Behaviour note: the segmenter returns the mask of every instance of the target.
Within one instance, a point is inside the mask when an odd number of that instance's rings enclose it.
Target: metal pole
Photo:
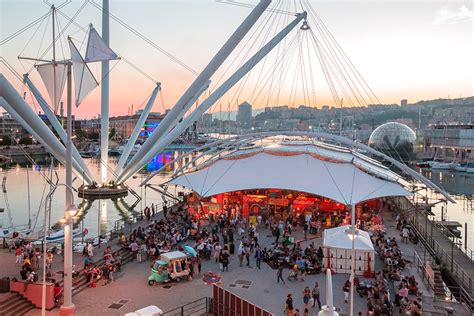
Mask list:
[[[454,254],[454,238],[453,236],[451,251],[451,272],[453,272],[453,266],[454,262],[453,258]]]
[[[355,267],[356,262],[355,257],[355,240],[356,236],[355,219],[355,203],[352,203],[351,208],[351,230],[352,238],[351,257],[352,255],[351,262],[351,273],[350,280],[351,284],[350,293],[350,316],[354,316],[354,289]]]
[[[141,186],[140,189],[140,213],[142,216],[143,212],[143,186]],[[143,173],[141,176],[143,182]]]
[[[100,231],[100,221],[102,209],[102,200],[99,200],[99,204],[98,219],[98,227],[97,225],[98,229],[97,231],[98,233],[98,248],[100,248],[101,239],[100,236],[101,232]]]
[[[28,229],[31,230],[31,214],[30,197],[30,189],[29,174],[29,170],[28,164],[26,170],[27,178],[27,182],[28,206]]]
[[[70,61],[67,65],[67,133],[66,156],[66,197],[65,210],[66,222],[64,226],[64,286],[63,290],[64,300],[63,304],[60,309],[60,315],[70,315],[74,314],[75,307],[72,301],[72,258],[73,254],[72,249],[72,217],[68,211],[72,204],[72,148],[72,99],[71,65]]]
[[[102,75],[101,98],[101,140],[101,179],[102,183],[107,182],[108,171],[107,167],[108,159],[108,153],[109,141],[108,137],[109,121],[109,61],[102,61]],[[109,0],[103,0],[102,21],[102,37],[105,44],[109,45]]]
[[[42,292],[42,296],[41,315],[44,316],[46,315],[46,266],[47,244],[47,231],[46,226],[47,228],[48,210],[48,203],[49,195],[46,199],[45,206],[44,220],[43,235],[43,279]]]
[[[58,105],[56,104],[57,98],[57,94],[56,96],[57,91],[56,86],[57,88],[56,67],[57,67],[56,62],[56,51],[55,36],[56,38],[55,31],[55,6],[53,5],[51,6],[52,14],[51,12],[52,18],[52,47],[52,51],[53,57],[52,61],[53,67],[53,97],[52,104],[55,115],[56,113],[57,107]]]
[[[147,197],[146,192],[147,192],[146,188],[147,190],[147,186],[145,186],[144,193],[144,204],[146,208],[147,206],[147,200],[146,202]]]
[[[464,236],[464,241],[465,251],[467,255],[468,243],[468,238],[467,240],[468,233],[468,226],[467,222],[465,222],[464,231],[465,229]],[[470,257],[471,259],[471,256]]]

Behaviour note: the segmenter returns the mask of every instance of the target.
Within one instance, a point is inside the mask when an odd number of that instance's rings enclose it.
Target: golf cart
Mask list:
[[[148,283],[151,287],[155,282],[157,283],[166,283],[172,281],[180,282],[182,278],[188,278],[189,274],[189,268],[187,263],[188,255],[180,251],[174,251],[166,253],[160,255],[160,259],[155,262],[152,268],[151,273],[148,279]]]

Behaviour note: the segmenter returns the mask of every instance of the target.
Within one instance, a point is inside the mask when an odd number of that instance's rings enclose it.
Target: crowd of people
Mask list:
[[[209,222],[202,226],[203,221],[189,215],[186,204],[181,204],[170,209],[165,205],[162,218],[156,219],[157,210],[155,206],[146,207],[143,213],[145,221],[128,235],[121,233],[117,239],[122,250],[130,251],[135,262],[154,262],[164,253],[175,250],[183,250],[183,242],[192,243],[197,255],[189,258],[183,267],[190,270],[191,280],[196,273],[200,275],[204,260],[214,262],[223,273],[229,271],[232,256],[236,255],[238,267],[252,267],[254,262],[256,269],[260,269],[263,261],[276,271],[278,283],[284,284],[289,281],[298,280],[305,281],[305,275],[320,273],[323,269],[323,249],[308,241],[306,247],[302,247],[302,241],[295,240],[295,229],[300,226],[303,233],[303,240],[307,240],[312,223],[317,222],[313,235],[318,236],[322,225],[320,218],[290,215],[286,218],[275,220],[272,216],[266,217],[258,216],[256,222],[250,223],[240,213],[241,207],[236,203],[226,203],[222,211],[209,217]],[[388,237],[381,231],[375,231],[371,237],[377,252],[384,263],[384,270],[375,274],[375,280],[360,282],[358,278],[354,278],[354,286],[359,296],[367,298],[367,315],[391,315],[394,307],[399,307],[401,312],[412,315],[421,315],[422,306],[416,281],[413,276],[404,276],[403,271],[407,264],[399,245],[395,237]],[[103,263],[94,262],[94,249],[91,242],[84,247],[83,273],[89,287],[95,287],[101,279],[105,285],[114,281],[114,273],[121,270],[122,258],[119,251],[112,252],[112,246],[107,246],[103,253]],[[285,305],[285,314],[289,316],[308,315],[311,308],[317,307],[321,310],[320,285],[316,281],[312,288],[305,283],[302,292],[303,300],[301,304],[293,301],[293,294],[288,294]],[[15,248],[16,264],[21,266],[21,275],[23,280],[33,280],[38,270],[41,257],[40,250],[28,242],[20,242]],[[266,248],[259,244],[260,232],[265,228],[269,228],[276,241]],[[401,238],[403,242],[413,241],[408,226],[397,218]],[[395,300],[392,304],[389,293],[389,282],[397,282]],[[348,280],[342,288],[346,304],[348,303],[351,284]],[[54,256],[52,252],[48,252],[46,269],[50,274]],[[335,216],[329,220],[331,226],[345,222],[347,218],[341,219]],[[411,299],[409,295],[418,296]]]

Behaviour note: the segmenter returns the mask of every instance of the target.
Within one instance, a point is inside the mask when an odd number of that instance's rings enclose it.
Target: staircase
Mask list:
[[[11,292],[0,298],[0,316],[5,316],[12,315],[16,316],[23,315],[27,312],[35,308],[35,306],[23,296],[17,293]],[[88,287],[85,274],[81,270],[73,285],[72,295],[75,295],[81,292]],[[122,257],[122,268],[126,264],[134,260],[130,251],[122,249],[119,249],[120,254]],[[105,263],[104,258],[95,263],[100,267]],[[61,280],[55,280],[62,286],[64,281],[61,277]]]
[[[3,296],[0,302],[0,315],[5,316],[12,315],[13,316],[19,315],[23,315],[27,312],[35,308],[35,306],[23,296],[17,293],[10,292]]]
[[[74,296],[75,295],[81,292],[85,289],[89,287],[86,281],[86,277],[84,273],[80,272],[73,285],[72,295]],[[124,265],[134,260],[130,251],[120,249],[122,250],[119,250],[122,257],[122,270]],[[102,259],[95,263],[101,266],[105,263],[103,259]],[[63,280],[61,280],[60,284],[61,284],[62,287]],[[118,274],[114,271],[114,275]],[[117,272],[120,273],[122,272]]]
[[[439,299],[444,300],[446,296],[445,290],[444,283],[442,279],[441,272],[440,272],[438,267],[434,266],[433,265],[432,269],[434,273],[433,288],[435,297]]]

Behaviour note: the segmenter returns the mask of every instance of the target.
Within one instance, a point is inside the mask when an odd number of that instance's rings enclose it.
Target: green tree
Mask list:
[[[110,129],[109,134],[109,139],[111,139],[116,135],[116,131],[115,127],[114,127]]]
[[[76,129],[75,132],[76,135],[79,140],[83,140],[83,139],[87,138],[86,132],[81,129]]]
[[[89,135],[87,137],[91,140],[98,140],[100,135],[99,134],[97,131],[93,131],[87,134]]]

